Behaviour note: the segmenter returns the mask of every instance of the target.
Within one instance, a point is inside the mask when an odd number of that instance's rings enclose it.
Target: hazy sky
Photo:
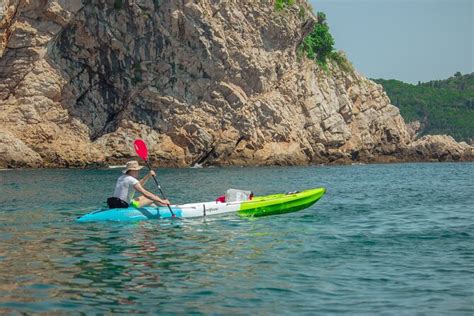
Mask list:
[[[474,71],[474,0],[311,0],[315,12],[322,11],[326,13],[331,32],[336,42],[336,48],[345,51],[358,71],[371,78],[397,79],[411,83],[448,78],[456,72],[469,73]]]

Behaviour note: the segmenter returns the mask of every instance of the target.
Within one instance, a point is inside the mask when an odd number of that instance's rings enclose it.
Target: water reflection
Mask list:
[[[472,214],[467,206],[472,205],[472,165],[446,165],[434,171],[437,165],[369,166],[326,168],[282,168],[244,169],[197,170],[165,170],[161,175],[170,195],[176,193],[176,200],[193,201],[212,198],[224,187],[250,187],[261,194],[328,184],[331,188],[325,198],[306,211],[251,221],[234,216],[180,221],[152,221],[133,224],[76,224],[72,219],[95,208],[111,190],[103,184],[114,181],[116,173],[105,171],[33,171],[9,172],[8,178],[0,177],[0,252],[0,313],[117,313],[186,314],[190,313],[217,314],[280,314],[340,312],[376,313],[393,308],[393,314],[409,314],[413,306],[423,314],[435,309],[443,313],[457,312],[466,314],[472,304],[472,286],[466,285],[473,253]],[[45,178],[60,184],[53,189],[43,185]],[[446,180],[456,173],[456,186],[446,185]],[[433,194],[443,184],[443,193],[434,199]],[[408,184],[405,180],[419,173]]]
[[[44,225],[28,230],[13,226],[2,229],[10,235],[9,242],[0,244],[0,256],[4,258],[0,263],[0,306],[13,308],[18,304],[30,311],[41,309],[45,300],[52,306],[56,304],[72,308],[87,302],[88,308],[106,310],[114,305],[115,311],[132,310],[135,305],[140,306],[177,301],[177,297],[208,295],[217,295],[216,289],[224,277],[252,279],[259,271],[251,262],[260,258],[266,250],[256,245],[248,246],[241,232],[235,229],[242,225],[255,225],[249,221],[237,219],[238,225],[230,221],[173,221],[161,223],[144,222],[130,225]],[[247,264],[232,264],[241,259]],[[247,294],[247,299],[256,297]]]

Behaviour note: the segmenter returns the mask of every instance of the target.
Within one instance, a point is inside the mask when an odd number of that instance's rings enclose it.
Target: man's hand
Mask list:
[[[166,205],[170,205],[170,201],[167,199],[163,200],[161,200],[160,204],[161,203],[166,206]]]
[[[156,175],[155,171],[151,170],[149,173],[149,174],[151,177],[156,176]]]

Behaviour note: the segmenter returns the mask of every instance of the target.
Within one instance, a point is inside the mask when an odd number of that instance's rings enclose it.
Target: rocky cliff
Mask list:
[[[5,0],[0,6],[0,167],[31,166],[84,166],[107,163],[119,163],[133,156],[132,141],[139,136],[151,146],[151,157],[162,165],[187,166],[197,163],[250,165],[323,163],[361,161],[438,160],[465,160],[474,158],[473,147],[455,142],[447,137],[427,137],[414,142],[403,120],[381,87],[355,71],[342,69],[336,64],[329,64],[329,70],[322,70],[312,61],[298,55],[297,50],[304,37],[311,31],[316,19],[303,1],[277,12],[273,1],[221,0],[178,1],[148,0]]]

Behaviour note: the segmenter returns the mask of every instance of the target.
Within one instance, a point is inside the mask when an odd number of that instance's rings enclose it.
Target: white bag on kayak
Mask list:
[[[250,199],[251,191],[240,190],[236,189],[228,189],[226,192],[225,197],[226,197],[225,201],[227,202],[246,201]]]

